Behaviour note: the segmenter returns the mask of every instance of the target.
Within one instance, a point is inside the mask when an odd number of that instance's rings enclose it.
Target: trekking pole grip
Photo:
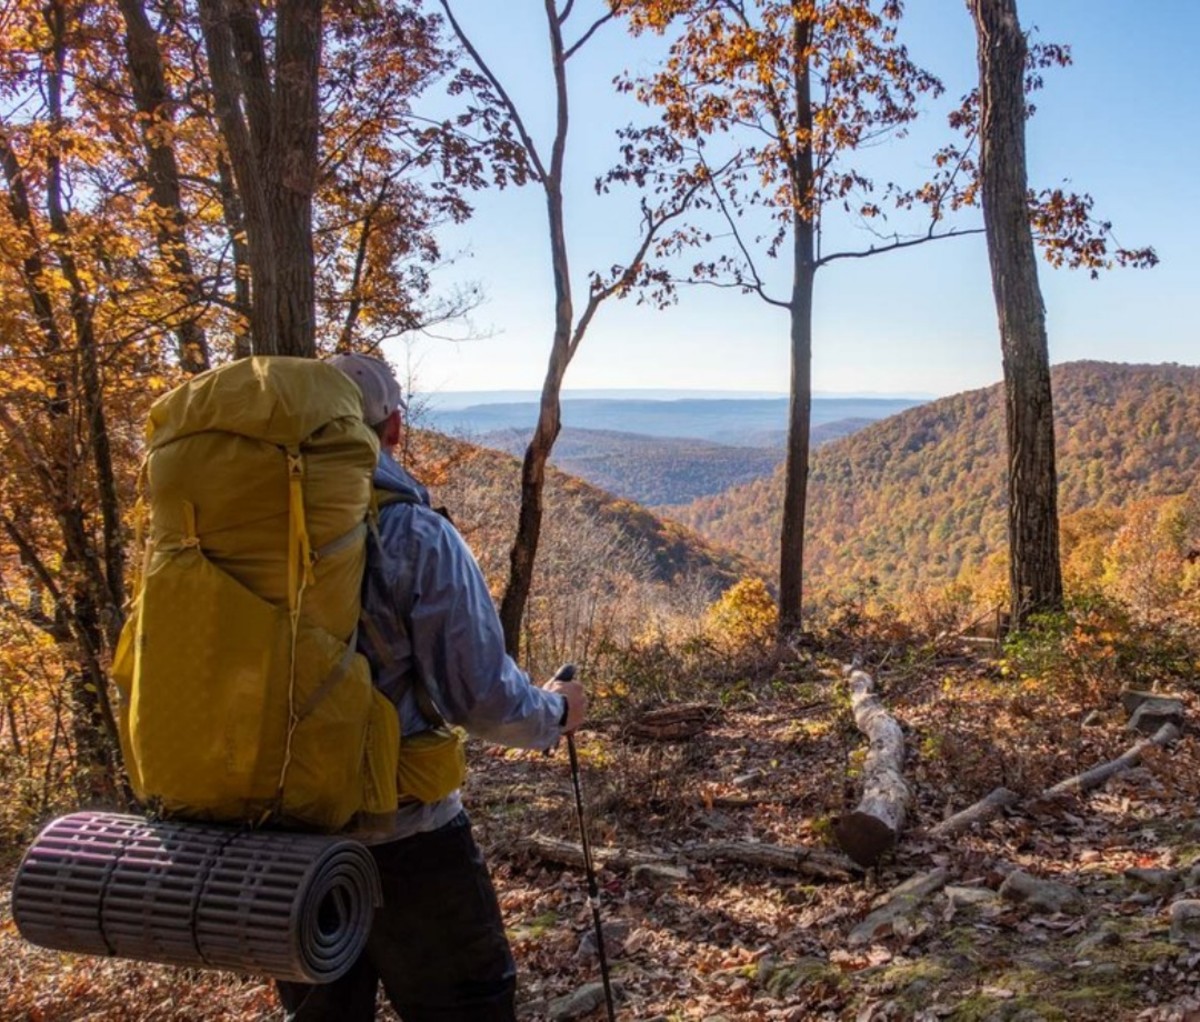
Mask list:
[[[569,682],[574,680],[576,672],[576,666],[572,663],[566,663],[561,666],[552,677],[551,681],[560,681]],[[553,747],[543,750],[543,756],[547,757],[551,756],[557,747],[557,743]]]

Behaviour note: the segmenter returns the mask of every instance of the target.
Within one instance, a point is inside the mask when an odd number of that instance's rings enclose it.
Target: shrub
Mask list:
[[[1196,678],[1196,652],[1178,631],[1166,625],[1138,620],[1127,606],[1110,598],[1094,595],[1073,600],[1064,613],[1034,616],[1025,629],[1007,638],[1002,669],[1009,676],[1054,687],[1078,699],[1094,702],[1113,698],[1123,686],[1149,687],[1158,682],[1194,685]]]
[[[709,609],[706,616],[706,631],[716,645],[734,652],[744,652],[757,649],[765,652],[774,641],[778,627],[778,608],[765,583],[759,578],[743,578],[724,593]]]

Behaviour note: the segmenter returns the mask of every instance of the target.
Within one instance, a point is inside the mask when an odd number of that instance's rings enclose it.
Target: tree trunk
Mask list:
[[[1052,394],[1044,308],[1038,283],[1034,243],[1028,217],[1025,142],[1025,107],[1024,84],[1026,43],[1018,22],[1015,0],[969,0],[977,32],[981,109],[981,198],[1002,344],[1007,426],[1011,618],[1018,629],[1032,613],[1060,610],[1063,602],[1058,526]]]
[[[71,463],[76,446],[67,414],[57,416],[65,432],[58,437],[60,456],[57,492],[64,538],[63,575],[74,578],[71,612],[79,673],[71,684],[77,751],[80,761],[96,769],[84,780],[90,795],[106,796],[115,791],[114,751],[118,737],[101,656],[106,644],[113,649],[120,628],[124,597],[124,551],[120,509],[102,393],[102,383],[90,299],[72,251],[72,227],[64,206],[62,160],[53,145],[47,153],[46,199],[52,246],[69,289],[69,306],[79,366],[74,388],[86,427],[86,446],[91,455],[101,513],[103,549],[98,552],[88,518],[73,479],[81,467]],[[65,138],[62,122],[62,88],[65,65],[67,11],[59,1],[43,9],[53,42],[46,94],[55,143]],[[26,226],[33,238],[33,221]],[[62,343],[56,333],[51,343]],[[72,388],[62,387],[59,392],[70,393]]]
[[[178,292],[184,303],[183,317],[175,328],[181,368],[188,373],[197,373],[209,368],[210,360],[206,335],[196,319],[203,299],[199,282],[195,275],[184,232],[186,221],[182,206],[178,164],[168,135],[157,130],[160,125],[173,123],[170,94],[166,84],[157,35],[150,23],[141,0],[119,0],[126,28],[126,53],[135,102],[141,118],[141,133],[147,156],[147,168],[152,200],[159,211],[158,249],[175,278]]]
[[[542,391],[539,418],[522,463],[521,502],[516,535],[510,553],[510,573],[499,611],[506,649],[514,659],[519,655],[521,627],[531,587],[543,513],[543,496],[546,464],[561,427],[561,387],[571,356],[574,312],[565,229],[562,188],[565,147],[569,122],[569,111],[564,48],[560,21],[553,0],[545,0],[556,88],[556,127],[549,168],[540,176],[547,202],[549,236],[555,292],[555,321],[552,347]]]
[[[322,44],[322,0],[282,0],[278,5],[272,131],[265,167],[267,186],[272,191],[274,253],[277,263],[276,314],[279,334],[280,354],[311,357],[316,355],[315,270],[312,236],[313,199],[316,186],[319,127],[318,82]]]
[[[315,270],[312,243],[312,207],[316,181],[319,128],[318,82],[322,39],[321,0],[280,0],[277,6],[274,55],[275,70],[273,83],[256,4],[246,0],[199,0],[217,121],[227,150],[241,206],[251,277],[250,323],[255,353],[311,357],[315,355]]]
[[[103,550],[98,556],[92,543],[84,542],[85,526],[81,520],[77,526],[81,541],[77,555],[91,582],[90,600],[105,612],[107,636],[113,648],[120,629],[124,600],[124,547],[120,505],[103,400],[98,351],[93,326],[91,300],[77,267],[71,244],[72,228],[64,208],[62,166],[58,151],[52,147],[47,154],[47,210],[51,231],[51,242],[70,290],[69,306],[78,354],[80,382],[78,391],[87,429],[87,443],[91,453],[101,511]],[[54,39],[53,66],[47,78],[47,99],[55,141],[66,138],[62,123],[62,86],[65,64],[67,12],[61,3],[53,3],[44,10]],[[66,499],[72,488],[65,485],[61,495]],[[73,507],[78,507],[78,499],[70,501]]]
[[[234,358],[244,358],[253,355],[253,337],[250,331],[251,314],[250,271],[249,251],[245,238],[242,204],[235,187],[232,168],[224,154],[217,154],[218,175],[223,217],[229,236],[234,268],[234,291],[233,306],[241,319],[234,327]]]
[[[779,629],[782,638],[801,626],[803,593],[804,534],[809,466],[811,400],[812,300],[815,269],[815,230],[811,210],[814,167],[811,143],[807,141],[795,153],[790,171],[793,194],[793,287],[789,305],[791,362],[789,414],[780,551]],[[811,21],[797,17],[794,24],[795,95],[798,127],[806,138],[811,138],[812,121],[809,72],[806,53],[812,30]]]
[[[928,873],[910,877],[887,896],[886,900],[851,930],[847,937],[847,944],[853,948],[877,942],[895,933],[897,921],[912,914],[934,895],[945,887],[950,875],[947,867],[939,867]]]
[[[561,427],[561,388],[568,362],[573,316],[573,309],[561,192],[555,184],[547,188],[551,246],[556,298],[554,339],[542,391],[539,418],[523,460],[521,480],[521,502],[517,531],[510,553],[510,573],[499,611],[507,651],[515,659],[519,652],[521,626],[531,586],[543,514],[543,499],[546,465]]]
[[[670,849],[650,852],[612,847],[595,847],[591,850],[597,867],[602,870],[631,871],[641,867],[682,862],[731,862],[769,870],[799,873],[821,880],[848,882],[851,878],[852,865],[835,852],[801,846],[790,846],[748,841],[698,842]],[[579,844],[535,833],[518,839],[512,847],[513,851],[529,853],[543,860],[564,865],[582,867],[584,863],[583,849]]]
[[[577,320],[572,294],[563,203],[564,160],[569,123],[569,99],[566,70],[567,60],[615,15],[611,10],[594,21],[569,49],[565,46],[563,27],[575,5],[571,2],[561,5],[554,0],[543,0],[549,36],[551,65],[555,83],[555,127],[549,162],[545,163],[514,102],[460,25],[448,0],[439,3],[460,44],[495,91],[496,113],[506,120],[503,149],[512,150],[511,130],[519,141],[523,174],[541,184],[547,203],[549,244],[555,292],[554,332],[537,422],[522,464],[520,508],[516,536],[510,551],[510,573],[499,611],[507,652],[515,658],[519,653],[521,634],[532,583],[544,509],[543,498],[547,462],[561,427],[561,390],[566,371],[600,304],[611,297],[623,295],[639,285],[643,264],[659,231],[691,203],[701,183],[674,195],[655,210],[643,199],[643,232],[637,251],[627,267],[609,283],[591,288]]]
[[[780,549],[779,629],[782,638],[800,628],[802,621],[804,541],[810,442],[813,268],[811,262],[813,243],[812,225],[797,218],[795,247],[797,262],[794,271],[794,283],[790,313],[791,366],[789,412]]]

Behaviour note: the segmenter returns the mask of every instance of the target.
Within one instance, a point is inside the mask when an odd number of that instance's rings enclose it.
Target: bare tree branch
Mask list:
[[[941,234],[930,234],[913,238],[898,240],[883,246],[872,246],[865,250],[833,253],[817,260],[815,266],[819,267],[841,259],[857,259],[892,251],[916,246],[930,242],[949,238],[973,235],[984,233],[984,228],[974,228],[959,230],[951,230]]]
[[[544,183],[547,178],[546,168],[543,164],[532,136],[528,132],[515,104],[501,83],[460,25],[447,0],[438,0],[459,41],[467,51],[476,65],[497,93],[517,131],[524,147],[537,172],[538,180]]]
[[[611,11],[595,21],[580,39],[576,41],[573,45],[566,49],[563,56],[564,61],[569,60],[582,46],[586,44],[596,31],[609,21],[613,19],[615,15]]]

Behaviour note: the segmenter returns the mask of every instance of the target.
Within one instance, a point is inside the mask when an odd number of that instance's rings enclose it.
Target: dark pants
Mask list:
[[[375,1017],[376,990],[380,980],[393,1007],[405,1022],[507,1022],[514,1020],[515,965],[504,932],[497,899],[480,852],[473,839],[468,818],[464,812],[439,830],[372,847],[382,882],[383,904],[375,915],[366,948],[347,974],[329,985],[277,982],[280,1000],[294,1022],[368,1022]]]

